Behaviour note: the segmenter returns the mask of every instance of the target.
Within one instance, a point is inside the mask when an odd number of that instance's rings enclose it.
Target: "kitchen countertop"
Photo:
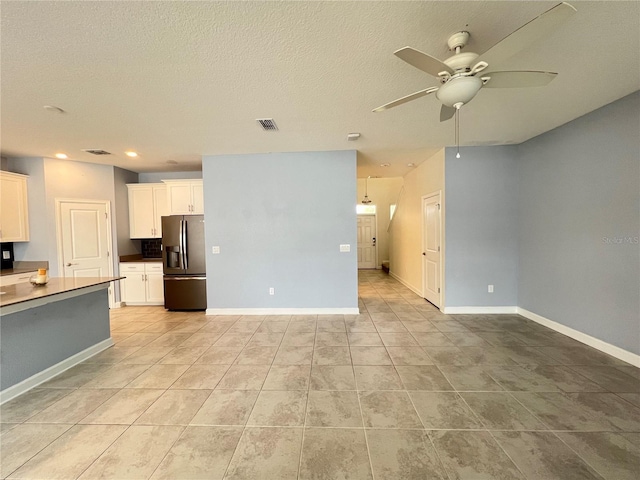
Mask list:
[[[19,274],[35,272],[40,268],[44,268],[48,269],[49,266],[47,261],[17,261],[13,263],[13,268],[4,269],[0,270],[0,276]]]
[[[121,256],[119,260],[120,263],[139,263],[158,262],[162,262],[162,258],[145,258],[140,255],[130,255],[126,256]]]
[[[37,272],[38,268],[29,267],[25,267],[23,268],[14,268],[4,269],[0,270],[0,276],[19,274],[25,273],[36,272]]]
[[[47,284],[43,286],[33,286],[30,282],[26,282],[0,287],[0,307],[3,308],[22,303],[62,294],[115,281],[125,277],[79,277],[75,278],[69,277],[54,278],[50,278]],[[55,299],[50,300],[55,301]]]

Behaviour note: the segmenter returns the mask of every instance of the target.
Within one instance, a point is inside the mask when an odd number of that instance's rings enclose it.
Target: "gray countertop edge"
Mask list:
[[[46,286],[34,286],[29,283],[24,283],[6,286],[0,288],[6,294],[0,295],[0,316],[6,315],[49,303],[67,299],[102,289],[107,288],[109,283],[125,277],[81,277],[77,278],[51,278]]]

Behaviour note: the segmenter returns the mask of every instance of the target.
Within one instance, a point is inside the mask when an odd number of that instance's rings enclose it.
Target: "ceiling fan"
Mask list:
[[[558,73],[541,71],[502,71],[484,72],[490,65],[497,64],[521,51],[534,41],[549,34],[577,11],[574,7],[564,2],[557,5],[535,18],[506,37],[481,55],[471,52],[461,52],[467,44],[470,36],[469,32],[463,31],[453,34],[448,41],[449,48],[456,53],[443,61],[410,47],[405,47],[394,52],[396,56],[413,66],[439,79],[442,85],[438,87],[430,87],[375,108],[372,112],[380,112],[430,94],[434,92],[441,104],[440,121],[446,121],[453,117],[461,107],[471,101],[482,88],[495,88],[534,87],[545,86],[556,77]]]

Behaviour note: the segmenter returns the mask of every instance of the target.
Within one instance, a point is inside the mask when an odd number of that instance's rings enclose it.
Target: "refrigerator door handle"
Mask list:
[[[181,219],[181,239],[180,237],[183,263],[183,267],[186,271],[188,267],[187,250],[186,252],[187,240],[186,236],[187,234],[187,222]]]

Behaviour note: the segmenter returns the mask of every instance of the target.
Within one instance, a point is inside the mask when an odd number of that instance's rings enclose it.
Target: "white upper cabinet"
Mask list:
[[[127,184],[128,191],[129,207],[130,238],[134,239],[139,238],[162,238],[161,223],[161,217],[168,214],[167,189],[163,183],[157,184]]]
[[[204,214],[203,185],[202,180],[163,180],[167,187],[168,204],[169,208],[169,214],[187,215],[192,214]]]
[[[3,171],[0,171],[0,242],[22,242],[29,241],[28,207],[27,192],[27,176]]]

